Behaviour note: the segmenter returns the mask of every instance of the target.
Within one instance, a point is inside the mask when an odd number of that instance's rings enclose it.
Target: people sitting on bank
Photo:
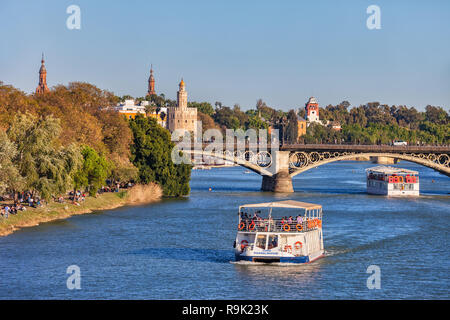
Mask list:
[[[0,209],[0,215],[5,218],[8,218],[10,215],[14,215],[18,213],[18,211],[25,211],[26,209],[24,206],[18,203],[15,203],[17,204],[11,206],[7,205],[6,205],[1,208]]]

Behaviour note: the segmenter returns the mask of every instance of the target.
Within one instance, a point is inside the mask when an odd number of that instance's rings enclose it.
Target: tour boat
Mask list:
[[[419,174],[417,171],[387,166],[379,166],[366,169],[367,183],[367,192],[370,194],[393,196],[419,196]]]
[[[309,263],[323,256],[322,209],[320,205],[290,200],[273,202],[243,205],[239,207],[239,219],[237,236],[234,244],[236,261],[243,261],[271,263],[275,262],[286,263]]]

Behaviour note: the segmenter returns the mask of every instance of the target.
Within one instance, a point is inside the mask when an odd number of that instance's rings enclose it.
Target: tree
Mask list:
[[[287,142],[293,144],[298,142],[298,120],[296,112],[294,110],[290,110],[287,116],[286,136],[285,134],[285,136],[287,140]]]
[[[158,108],[161,108],[166,106],[166,102],[164,94],[158,95],[154,94],[152,95],[147,95],[146,98],[150,103],[150,106]]]
[[[0,131],[0,195],[8,191],[20,190],[23,186],[23,180],[19,173],[19,171],[13,162],[13,160],[17,154],[17,150],[15,144],[11,142],[5,132]]]
[[[120,101],[120,102],[124,102],[126,100],[130,100],[135,99],[131,96],[129,95],[126,95],[122,96],[120,99],[119,97]]]
[[[67,147],[60,147],[57,143],[57,138],[60,132],[61,128],[59,124],[59,120],[52,117],[40,118],[27,113],[16,116],[11,126],[7,132],[9,139],[15,144],[17,152],[13,160],[23,180],[25,190],[30,190],[34,193],[37,192],[42,198],[49,199],[54,195],[64,193],[71,187],[73,175],[78,169],[81,163],[81,157],[78,149],[73,143]]]
[[[74,175],[73,182],[74,180],[74,188],[78,189],[82,187],[87,187],[91,196],[95,196],[98,190],[105,182],[110,173],[111,169],[111,164],[106,160],[104,156],[99,155],[95,150],[88,146],[84,146],[81,151],[83,158],[82,166]]]
[[[176,196],[187,195],[190,191],[189,182],[190,180],[191,166],[187,164],[176,164],[172,161],[171,154],[175,145],[171,140],[171,136],[169,131],[158,125],[155,119],[139,116],[129,122],[133,135],[133,143],[131,147],[131,162],[139,169],[138,178],[139,182],[145,184],[152,182],[157,182],[163,189],[164,196]]]
[[[267,105],[262,99],[258,99],[256,105],[256,111],[258,112],[259,116],[263,118],[267,121],[269,121],[273,123],[277,122],[282,116],[274,109],[268,106]]]
[[[202,133],[209,129],[219,129],[219,128],[214,121],[210,116],[199,111],[197,114],[197,120],[202,122]]]
[[[189,102],[188,105],[188,107],[197,108],[199,112],[201,112],[211,117],[214,113],[214,109],[212,105],[210,103],[206,102]]]
[[[236,116],[234,111],[229,107],[225,106],[221,106],[216,108],[216,113],[215,111],[214,118],[215,122],[219,124],[222,128],[235,129],[233,130],[239,129],[241,124],[239,120]]]
[[[426,106],[425,118],[427,121],[438,124],[445,124],[450,122],[450,118],[446,111],[441,107],[436,107],[429,105]]]
[[[246,129],[268,129],[268,125],[269,126],[267,122],[262,120],[258,115],[250,115],[252,116],[248,116],[248,120],[246,123]]]

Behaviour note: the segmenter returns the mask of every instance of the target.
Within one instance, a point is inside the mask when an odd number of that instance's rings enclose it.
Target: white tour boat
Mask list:
[[[387,166],[379,166],[367,169],[366,168],[367,184],[367,193],[372,194],[394,196],[419,196],[419,174],[417,171]]]
[[[234,244],[236,261],[269,262],[308,263],[322,256],[324,252],[322,228],[322,209],[320,205],[290,200],[284,201],[243,205],[239,207],[239,219],[237,236]],[[272,216],[275,212],[276,217]]]

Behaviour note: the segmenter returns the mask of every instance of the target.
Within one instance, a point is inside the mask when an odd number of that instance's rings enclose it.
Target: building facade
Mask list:
[[[47,85],[46,80],[47,73],[44,62],[44,56],[42,53],[41,66],[39,72],[39,83],[36,89],[36,94],[41,94],[45,93],[49,91],[49,89]]]
[[[177,93],[177,107],[168,107],[168,117],[167,122],[169,131],[172,132],[178,129],[187,131],[191,132],[195,134],[196,132],[197,112],[197,108],[189,108],[187,105],[187,92],[185,89],[185,84],[182,78],[179,86],[179,90]]]
[[[147,117],[152,118],[154,118],[157,122],[160,125],[165,128],[167,128],[167,114],[168,112],[166,107],[161,107],[163,108],[159,108],[151,112],[147,113]]]
[[[306,134],[307,123],[306,120],[300,117],[297,117],[298,133],[298,138]]]
[[[319,106],[317,101],[316,98],[312,97],[311,96],[305,106],[306,114],[306,120],[310,123],[317,122],[315,123],[320,123],[319,112]]]
[[[140,114],[144,116],[146,116],[146,105],[149,104],[142,103],[138,105],[135,105],[135,101],[132,99],[128,99],[130,100],[125,100],[125,102],[118,105],[114,108],[116,112],[118,112],[123,115],[128,119],[135,119],[136,116]]]

